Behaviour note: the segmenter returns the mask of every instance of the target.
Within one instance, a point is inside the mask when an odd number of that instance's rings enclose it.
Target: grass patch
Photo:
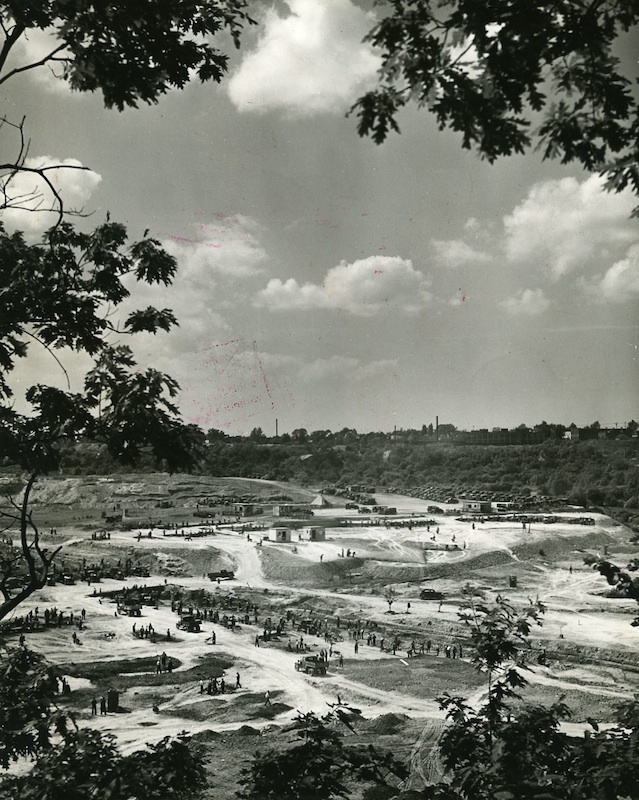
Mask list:
[[[233,660],[216,655],[207,655],[202,657],[196,665],[187,670],[155,674],[156,657],[151,657],[103,662],[90,662],[83,664],[70,664],[60,665],[61,673],[75,677],[90,679],[100,693],[112,688],[122,691],[139,686],[174,686],[215,677],[220,678],[224,671],[234,666]],[[173,658],[174,663],[181,664],[178,660]]]
[[[438,697],[445,692],[455,694],[466,695],[485,682],[485,678],[477,673],[469,663],[458,659],[445,659],[432,656],[423,656],[407,660],[408,667],[400,661],[387,659],[359,661],[352,659],[345,659],[345,674],[349,677],[373,688],[388,691],[395,691],[425,699]]]

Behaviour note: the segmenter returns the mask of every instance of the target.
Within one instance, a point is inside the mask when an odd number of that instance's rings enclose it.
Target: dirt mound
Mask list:
[[[404,726],[409,717],[403,714],[387,713],[371,721],[367,725],[367,731],[380,735],[392,735],[400,731]]]
[[[238,728],[236,733],[241,736],[260,736],[260,731],[248,725],[243,725]]]
[[[383,583],[404,583],[422,580],[426,575],[430,575],[428,567],[423,564],[391,564],[380,561],[366,561],[362,568],[362,573],[368,581]]]
[[[357,559],[342,559],[320,563],[314,563],[280,548],[270,546],[261,548],[260,557],[264,574],[267,579],[291,586],[305,586],[319,588],[350,583],[348,574],[352,571],[358,571],[363,563]]]
[[[153,571],[164,576],[202,576],[221,569],[233,570],[235,566],[231,557],[227,554],[222,552],[211,545],[206,547],[176,548],[164,552],[160,551],[154,553],[154,559],[157,566]]]

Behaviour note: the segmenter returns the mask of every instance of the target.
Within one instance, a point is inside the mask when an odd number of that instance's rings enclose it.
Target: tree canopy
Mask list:
[[[132,333],[169,331],[177,322],[170,309],[139,308],[118,321],[117,309],[129,296],[131,283],[170,285],[177,269],[176,261],[150,236],[129,244],[125,227],[108,219],[90,232],[81,232],[65,221],[65,204],[50,175],[66,165],[44,164],[38,167],[27,161],[29,147],[24,122],[1,117],[0,126],[8,125],[19,132],[17,150],[0,168],[0,209],[56,210],[57,222],[38,243],[30,243],[20,232],[8,233],[0,222],[0,291],[3,307],[0,323],[0,464],[17,466],[29,473],[19,498],[9,498],[9,509],[0,513],[3,531],[18,531],[20,546],[3,553],[0,562],[0,619],[46,582],[47,573],[56,552],[41,547],[39,531],[29,510],[30,492],[39,475],[58,468],[65,443],[88,439],[101,442],[118,462],[133,466],[145,452],[168,470],[189,469],[196,463],[203,434],[181,422],[174,400],[179,388],[172,378],[152,368],[139,370],[126,340]],[[52,68],[78,92],[101,91],[105,106],[119,108],[154,102],[172,88],[181,88],[192,79],[221,81],[228,68],[228,56],[212,43],[217,34],[238,46],[243,25],[252,24],[246,0],[199,2],[192,0],[143,0],[127,6],[126,13],[106,2],[87,3],[80,0],[50,0],[40,3],[0,2],[0,86],[32,69]],[[67,391],[41,381],[26,389],[25,398],[32,410],[16,409],[9,377],[18,360],[27,358],[34,343],[46,349],[67,379]],[[71,350],[92,360],[80,391],[72,388],[62,359]],[[50,46],[44,57],[29,48],[29,35],[36,32],[43,33]],[[25,171],[41,181],[27,195],[14,179]],[[43,194],[50,194],[50,205],[44,202]]]
[[[202,81],[221,80],[228,69],[228,56],[212,44],[211,38],[226,30],[237,47],[244,24],[254,23],[247,11],[248,0],[216,0],[212,2],[193,0],[141,0],[122,9],[104,0],[88,3],[83,0],[48,0],[39,3],[10,2],[0,3],[0,17],[4,40],[0,55],[0,85],[19,73],[47,65],[61,64],[61,75],[77,91],[102,91],[106,107],[122,110],[127,106],[137,106],[138,102],[154,103],[172,87],[183,88],[194,74]],[[37,29],[51,33],[51,48],[45,56],[15,64],[8,58],[16,43],[28,32]]]
[[[155,103],[172,88],[182,89],[192,79],[220,82],[228,71],[228,55],[212,42],[220,39],[225,47],[231,43],[238,48],[244,27],[255,23],[248,13],[249,0],[138,0],[123,9],[104,0],[88,3],[83,0],[47,0],[36,3],[17,1],[0,3],[0,87],[22,73],[45,68],[79,92],[101,92],[106,107],[121,110],[143,103]],[[18,143],[13,156],[0,165],[0,208],[47,209],[40,188],[26,196],[15,187],[14,179],[20,172],[38,176],[51,198],[50,208],[59,212],[62,221],[63,203],[52,179],[52,172],[61,169],[87,169],[81,166],[46,164],[39,166],[27,162],[29,143],[25,130],[25,120],[0,115],[0,127],[7,125],[18,131]],[[29,35],[37,32],[48,36],[45,53],[28,47]]]
[[[609,188],[619,191],[628,186],[639,195],[639,108],[636,91],[636,74],[629,74],[617,51],[621,39],[638,24],[639,9],[633,0],[539,0],[523,3],[513,0],[393,0],[383,3],[385,14],[367,37],[383,54],[379,86],[361,97],[353,107],[359,119],[358,132],[381,144],[391,130],[399,132],[398,112],[412,101],[434,114],[440,129],[449,128],[461,134],[463,148],[473,149],[489,161],[536,147],[547,158],[558,158],[562,163],[577,162],[587,170],[605,173]]]

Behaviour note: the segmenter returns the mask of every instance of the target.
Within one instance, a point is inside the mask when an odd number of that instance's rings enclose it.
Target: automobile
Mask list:
[[[420,599],[425,600],[444,600],[444,594],[438,591],[431,589],[422,589],[420,592]]]
[[[183,630],[187,632],[200,632],[201,628],[201,624],[200,620],[193,615],[187,614],[188,615],[183,615],[177,623],[176,626],[179,630]]]
[[[295,669],[298,671],[314,675],[326,675],[328,668],[328,662],[317,655],[312,655],[308,656],[304,656],[295,662]]]

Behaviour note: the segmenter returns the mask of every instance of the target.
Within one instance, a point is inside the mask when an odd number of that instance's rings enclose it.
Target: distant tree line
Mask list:
[[[402,431],[398,433],[362,433],[346,428],[339,432],[298,430],[268,439],[257,429],[248,436],[228,436],[216,429],[205,433],[192,426],[193,439],[199,441],[201,455],[196,471],[209,476],[233,476],[297,482],[314,487],[365,484],[389,488],[402,492],[424,487],[442,487],[457,495],[477,491],[521,496],[540,495],[566,499],[574,504],[639,510],[639,439],[628,436],[613,441],[600,439],[572,441],[554,437],[557,426],[548,425],[551,436],[541,444],[501,446],[460,444],[446,439],[437,443],[430,439],[428,431]],[[61,455],[61,471],[73,474],[103,474],[129,471],[114,459],[106,447],[94,443],[78,444],[69,443]],[[158,468],[153,459],[143,455],[137,469],[150,472]]]

